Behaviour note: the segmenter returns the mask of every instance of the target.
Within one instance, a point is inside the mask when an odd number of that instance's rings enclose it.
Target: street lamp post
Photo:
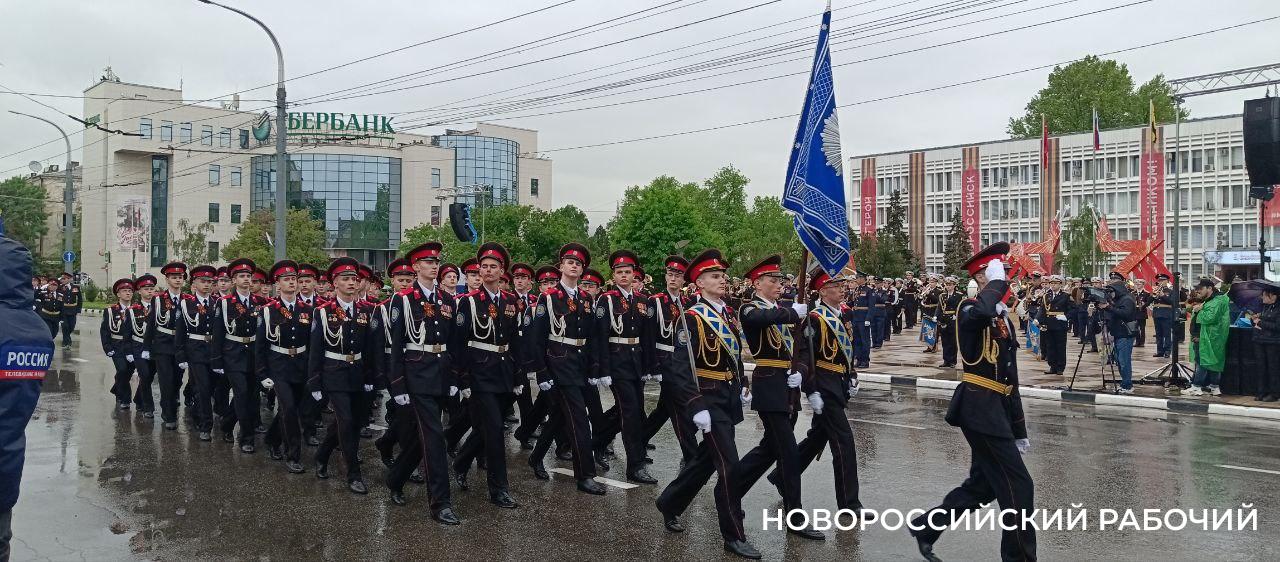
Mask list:
[[[273,32],[261,21],[244,11],[209,0],[198,1],[223,8],[241,15],[253,21],[267,33],[275,48],[278,65],[278,76],[276,96],[276,162],[275,217],[275,237],[274,254],[277,261],[286,259],[286,230],[285,226],[287,201],[286,194],[289,176],[289,169],[286,151],[286,99],[284,62],[281,48]]]
[[[63,135],[66,146],[64,201],[64,256],[73,250],[72,238],[74,232],[73,209],[73,181],[71,161],[72,154],[68,136],[62,128],[52,121],[32,115],[10,110],[10,113],[30,117],[48,123],[53,126]],[[68,261],[64,258],[64,272],[69,274],[73,273],[73,261]]]

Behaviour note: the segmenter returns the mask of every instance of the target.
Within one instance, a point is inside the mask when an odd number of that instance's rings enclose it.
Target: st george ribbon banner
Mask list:
[[[848,262],[850,253],[849,227],[842,164],[840,137],[829,51],[828,38],[831,15],[829,6],[823,16],[810,81],[788,165],[782,203],[783,207],[791,212],[799,238],[828,275],[835,277]]]
[[[1140,204],[1140,240],[1163,241],[1165,236],[1164,220],[1165,216],[1165,161],[1161,128],[1155,124],[1153,115],[1151,124],[1142,134],[1139,200]],[[1155,257],[1158,262],[1163,262],[1163,250]]]

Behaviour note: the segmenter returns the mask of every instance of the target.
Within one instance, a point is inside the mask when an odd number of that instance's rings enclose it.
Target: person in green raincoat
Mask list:
[[[1221,395],[1218,383],[1225,364],[1225,358],[1230,321],[1230,305],[1228,297],[1216,288],[1212,279],[1202,279],[1197,285],[1194,291],[1195,297],[1201,301],[1193,310],[1195,321],[1199,328],[1198,336],[1192,340],[1198,355],[1196,371],[1188,394],[1194,396],[1203,395],[1206,391],[1215,396]]]

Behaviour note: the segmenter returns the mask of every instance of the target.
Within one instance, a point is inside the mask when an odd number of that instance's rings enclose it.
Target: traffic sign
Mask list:
[[[70,263],[74,262],[76,255],[73,251],[67,251],[63,253],[63,261],[66,263]]]

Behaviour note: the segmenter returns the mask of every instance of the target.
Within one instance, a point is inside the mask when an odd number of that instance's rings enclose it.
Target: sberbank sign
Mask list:
[[[289,112],[287,122],[287,129],[292,133],[309,134],[314,131],[322,131],[347,134],[372,134],[395,133],[391,122],[393,117],[380,115],[312,112]]]

